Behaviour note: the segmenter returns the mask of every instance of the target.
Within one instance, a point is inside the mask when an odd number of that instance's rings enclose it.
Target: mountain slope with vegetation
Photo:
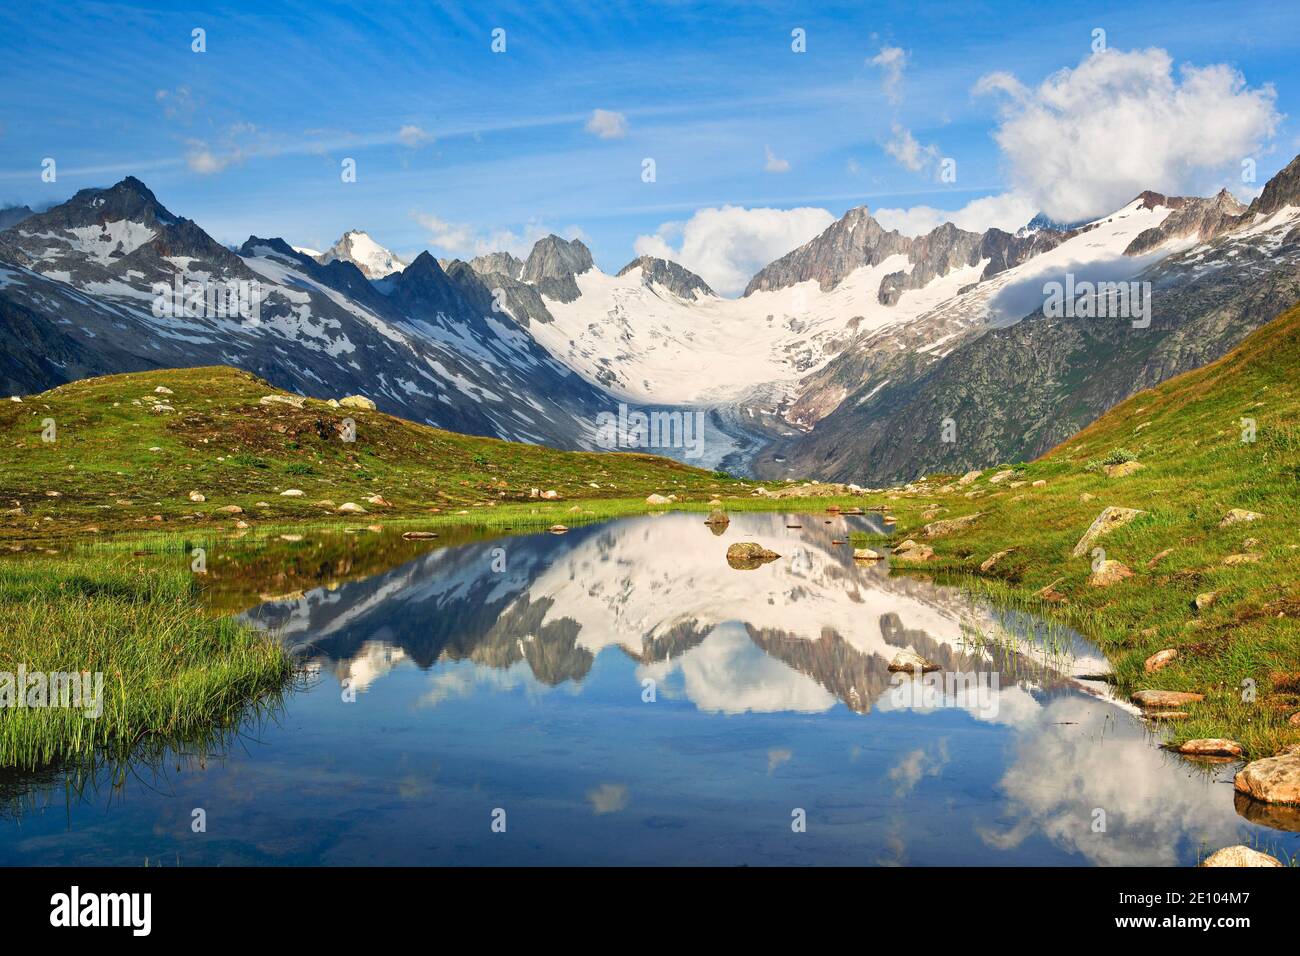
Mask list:
[[[1173,722],[1174,739],[1232,736],[1252,754],[1263,757],[1300,737],[1300,601],[1300,308],[1292,308],[1222,359],[1132,396],[1072,438],[1032,463],[1000,466],[973,479],[928,478],[890,503],[899,521],[894,543],[909,539],[934,550],[934,558],[897,565],[963,573],[996,596],[1028,604],[1081,629],[1100,644],[1113,662],[1116,684],[1125,694],[1145,690],[1191,691],[1205,696],[1181,709],[1189,716]],[[1078,549],[1079,542],[1105,508],[1137,509],[1135,518]],[[1166,666],[1148,671],[1146,661],[1163,649],[1177,652]]]

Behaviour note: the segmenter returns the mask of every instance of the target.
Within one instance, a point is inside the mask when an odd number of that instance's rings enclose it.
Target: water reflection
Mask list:
[[[3,862],[138,862],[146,856],[192,863],[565,863],[1188,864],[1202,849],[1258,839],[1265,849],[1298,850],[1289,816],[1233,805],[1230,765],[1202,768],[1162,753],[1129,709],[1106,696],[1104,659],[1076,635],[1011,613],[994,613],[953,589],[853,561],[848,530],[873,527],[874,517],[738,514],[720,536],[696,514],[665,514],[537,535],[406,542],[393,533],[323,536],[212,556],[210,600],[277,634],[320,674],[313,687],[290,697],[282,720],[221,760],[185,765],[148,789],[128,781],[105,814],[99,799],[60,808],[56,782],[28,780],[50,809],[27,815],[0,849]],[[920,685],[887,671],[895,652],[909,647],[943,666],[937,690],[925,699],[902,692]],[[783,556],[754,570],[732,570],[724,554],[735,541],[754,541]],[[202,840],[187,830],[192,806],[205,806],[222,825]],[[941,683],[956,674],[982,675],[982,696],[963,696]],[[496,808],[508,811],[510,838],[493,834],[487,822]],[[791,831],[791,812],[806,812],[807,832]]]

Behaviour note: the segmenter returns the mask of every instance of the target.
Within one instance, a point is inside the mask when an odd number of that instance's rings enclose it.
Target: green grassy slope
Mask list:
[[[532,489],[557,491],[561,500],[642,498],[652,492],[704,499],[740,487],[738,483],[658,456],[634,453],[580,453],[455,434],[373,411],[332,407],[325,402],[307,398],[300,409],[284,403],[259,404],[264,395],[288,396],[253,376],[224,366],[107,376],[70,383],[20,402],[0,401],[0,528],[11,534],[57,534],[91,525],[104,529],[154,527],[177,527],[176,523],[315,520],[334,513],[334,506],[353,501],[375,515],[421,514],[531,500]],[[356,422],[355,443],[343,442],[340,432],[347,417]],[[47,420],[54,421],[56,441],[41,438]],[[232,504],[243,508],[242,516],[217,511]],[[377,494],[390,504],[373,505],[364,500]],[[281,497],[288,488],[304,491],[301,497]],[[205,502],[190,501],[190,492],[203,494]]]
[[[1232,735],[1257,756],[1300,738],[1300,674],[1300,308],[1295,308],[1250,336],[1238,349],[1213,364],[1138,394],[1035,462],[1018,466],[1012,479],[992,485],[993,468],[971,485],[953,488],[951,478],[932,478],[891,504],[899,518],[898,539],[913,537],[933,546],[938,558],[924,566],[976,574],[979,586],[1038,605],[1038,591],[1050,585],[1055,593],[1041,607],[1096,637],[1113,661],[1121,689],[1191,690],[1206,694],[1205,702],[1189,706],[1190,718],[1174,724],[1175,739]],[[1108,559],[1124,563],[1134,575],[1108,587],[1091,586],[1092,558],[1071,558],[1071,550],[1104,506],[1139,508],[1148,514],[1098,540]],[[923,539],[924,523],[981,512],[985,515],[964,530]],[[1143,467],[1129,476],[1110,477],[1096,465],[1118,452],[1130,452]],[[1179,651],[1173,664],[1155,674],[1143,671],[1146,658],[1165,647]],[[1258,521],[1223,525],[1223,519],[1232,508],[1260,513]],[[978,568],[993,552],[1016,549],[984,573]],[[1243,441],[1243,419],[1255,420],[1254,441]],[[1214,603],[1197,610],[1196,596],[1213,593]]]

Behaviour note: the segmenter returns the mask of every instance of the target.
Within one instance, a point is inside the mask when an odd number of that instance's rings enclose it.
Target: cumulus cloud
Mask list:
[[[1025,225],[1040,210],[1027,195],[1015,191],[977,199],[956,210],[945,210],[923,205],[906,208],[887,208],[875,210],[872,215],[885,229],[895,229],[907,236],[921,236],[948,221],[965,230],[980,233],[990,228],[998,228],[1008,232],[1013,232]]]
[[[1093,54],[1075,68],[1060,70],[1032,89],[1005,71],[986,75],[976,84],[975,93],[999,95],[1003,112],[995,137],[1006,158],[1014,185],[1053,219],[1072,222],[1112,212],[1146,188],[1172,194],[1205,192],[1242,159],[1255,154],[1274,133],[1280,121],[1271,84],[1251,89],[1242,74],[1224,63],[1202,67],[1183,65],[1176,74],[1168,52],[1156,48],[1126,52],[1111,50]]]
[[[519,230],[505,229],[480,231],[470,224],[451,222],[433,214],[416,212],[413,216],[419,224],[427,230],[426,242],[429,247],[448,255],[467,259],[493,252],[505,251],[521,258],[526,257],[536,242],[547,235],[555,234],[569,240],[587,238],[577,225],[561,229],[551,228],[540,222],[530,222]]]
[[[603,139],[615,139],[622,138],[626,135],[628,126],[626,117],[622,113],[600,109],[594,109],[585,127],[587,131]]]
[[[765,171],[775,173],[784,173],[790,170],[790,164],[787,160],[779,158],[774,154],[770,146],[765,146]]]
[[[882,47],[877,55],[868,59],[866,64],[880,68],[882,75],[882,89],[889,101],[896,104],[901,101],[901,89],[904,70],[908,61],[908,54],[901,47]]]
[[[725,206],[698,210],[689,220],[665,223],[652,235],[639,235],[634,244],[636,253],[670,259],[697,273],[717,291],[725,295],[739,294],[755,272],[765,265],[811,239],[836,220],[826,209],[804,207],[787,210]]]
[[[913,172],[918,172],[932,164],[938,155],[938,148],[933,144],[923,146],[908,129],[895,122],[892,126],[892,137],[885,145],[885,151],[901,165]]]
[[[416,125],[407,124],[402,126],[399,130],[398,135],[398,140],[401,144],[410,148],[414,148],[431,139],[430,135],[422,128]]]

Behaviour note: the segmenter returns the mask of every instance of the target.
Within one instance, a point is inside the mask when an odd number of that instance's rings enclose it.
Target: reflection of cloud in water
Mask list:
[[[897,783],[896,796],[901,797],[911,792],[924,776],[938,777],[949,761],[947,738],[939,740],[931,752],[923,748],[917,748],[904,755],[902,759],[888,771],[888,777]]]
[[[598,788],[587,792],[587,798],[592,806],[594,814],[599,815],[617,812],[626,808],[629,803],[629,788],[623,784],[603,783]]]
[[[478,666],[471,662],[449,662],[432,671],[428,676],[429,689],[419,700],[420,707],[433,707],[443,702],[460,698],[468,698],[480,691],[497,692],[524,689],[530,697],[539,696],[552,689],[536,680],[529,666],[524,662],[519,662],[507,668],[494,668]]]
[[[680,672],[684,682],[685,696],[701,710],[734,714],[748,711],[768,713],[781,711],[816,713],[831,709],[837,698],[815,681],[767,655],[753,643],[743,625],[730,622],[715,627],[700,644],[672,660],[643,666],[639,674],[652,677],[661,685],[673,672]]]
[[[792,758],[792,750],[781,748],[775,748],[768,751],[768,764],[767,771],[770,776],[778,767],[787,762]]]
[[[1016,753],[999,786],[1007,795],[1006,816],[1018,820],[1010,829],[982,827],[979,834],[989,847],[1012,850],[1036,832],[1098,864],[1134,866],[1177,865],[1181,840],[1192,839],[1214,848],[1240,842],[1243,823],[1232,807],[1230,787],[1211,778],[1195,779],[1202,771],[1180,760],[1153,755],[1151,742],[1132,718],[1079,697],[1061,697],[1047,704],[1037,724],[1024,728],[1017,738]],[[1093,833],[1092,824],[1096,808],[1106,811],[1106,832]]]

